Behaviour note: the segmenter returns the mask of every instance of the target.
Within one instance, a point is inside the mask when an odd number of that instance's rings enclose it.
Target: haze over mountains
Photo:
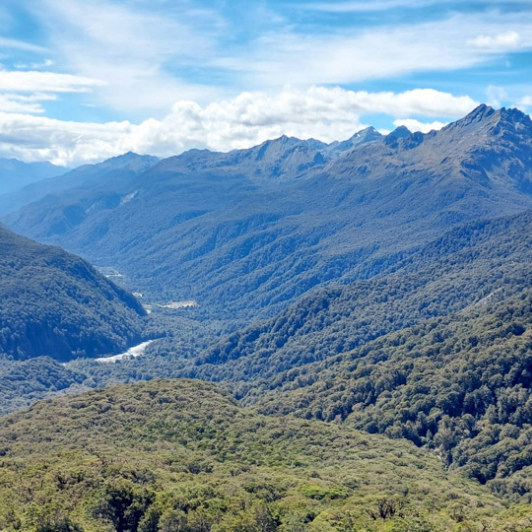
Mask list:
[[[100,457],[113,435],[123,435],[134,414],[145,447],[157,453],[153,463],[144,454],[138,465],[158,472],[145,486],[124,468],[105,472],[101,484],[89,484],[96,473],[89,466],[81,480],[63,477],[75,501],[68,511],[65,496],[44,481],[63,522],[91,528],[114,518],[92,510],[116,489],[143,507],[128,530],[159,530],[169,515],[191,530],[203,514],[213,531],[228,526],[229,515],[252,528],[263,518],[276,530],[387,530],[526,530],[530,527],[532,386],[532,120],[521,111],[480,106],[464,118],[428,134],[412,133],[402,126],[385,137],[370,127],[346,141],[329,144],[283,137],[250,149],[223,153],[195,150],[163,160],[131,153],[37,182],[0,198],[4,222],[17,232],[82,256],[123,285],[119,288],[83,261],[55,248],[45,247],[1,229],[3,313],[0,395],[2,414],[42,397],[143,380],[195,378],[220,383],[158,382],[39,404],[27,419],[19,413],[0,429],[0,446],[15,463],[38,440],[44,416],[74,412],[72,456],[63,465],[70,474],[96,459],[82,451],[88,444]],[[327,477],[306,468],[309,454],[290,455],[294,448],[329,446],[339,423],[354,442],[364,432],[373,433],[370,453],[389,453],[387,438],[401,440],[401,461],[418,464],[416,452],[428,453],[421,470],[433,468],[432,459],[452,472],[451,484],[461,487],[437,504],[428,490],[416,508],[407,494],[423,483],[414,475],[407,482],[400,468],[396,482],[408,492],[403,501],[393,489],[390,515],[373,495],[373,473],[350,483],[329,461]],[[239,461],[230,471],[223,465],[235,448],[250,457],[258,449],[274,448],[279,437],[298,472],[289,480],[272,471],[280,455],[266,455],[268,462]],[[140,357],[106,365],[90,359],[117,352],[148,338],[155,340]],[[237,477],[257,468],[272,480],[267,486],[243,488]],[[21,522],[38,523],[18,491],[12,503]],[[175,413],[192,397],[192,416],[176,426]],[[358,494],[378,513],[348,513],[346,507],[359,504]],[[173,486],[178,474],[187,490],[168,496],[161,486]],[[231,478],[232,500],[223,497],[213,487]],[[259,443],[246,440],[250,427],[267,427]],[[293,512],[311,500],[320,501],[317,514]],[[181,455],[177,462],[159,463],[168,446]],[[462,499],[462,488],[484,501],[486,508]],[[283,441],[284,421],[271,418],[287,415],[292,435]],[[140,292],[150,315],[128,291]],[[219,386],[230,392],[246,411],[220,392]],[[82,432],[98,426],[98,435],[91,439]],[[203,393],[216,414],[197,399]],[[53,438],[44,454],[57,452]],[[122,463],[120,452],[104,459]],[[193,491],[206,482],[214,491]],[[514,505],[508,516],[498,505]],[[449,477],[436,477],[444,490]],[[10,445],[10,429],[20,444]],[[209,452],[209,465],[197,457]],[[90,494],[79,496],[78,483]]]
[[[4,194],[18,190],[31,183],[63,174],[67,170],[63,167],[57,166],[47,162],[25,163],[15,159],[0,158],[0,174],[2,178],[0,181],[0,194]]]

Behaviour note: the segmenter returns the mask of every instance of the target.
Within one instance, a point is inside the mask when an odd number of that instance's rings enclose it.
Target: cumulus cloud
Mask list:
[[[520,43],[520,35],[515,31],[509,31],[504,33],[500,33],[492,36],[488,35],[480,35],[466,42],[471,46],[482,49],[492,50],[496,51],[517,48]]]
[[[178,101],[163,120],[149,119],[137,124],[126,121],[100,124],[59,121],[40,116],[0,113],[0,155],[28,160],[50,160],[58,164],[71,165],[97,161],[132,150],[138,153],[165,156],[175,155],[191,148],[207,148],[220,151],[249,147],[284,134],[301,138],[315,138],[328,142],[347,138],[365,126],[362,118],[368,114],[383,113],[396,117],[409,117],[418,115],[438,117],[458,117],[470,111],[478,103],[466,96],[457,96],[429,89],[418,89],[401,93],[384,92],[374,93],[349,91],[341,88],[313,87],[303,91],[288,87],[276,95],[246,92],[231,100],[219,101],[203,106],[193,101]]]
[[[447,124],[439,121],[435,121],[430,123],[422,122],[418,120],[414,119],[398,119],[393,122],[396,127],[403,126],[407,127],[410,131],[414,132],[418,132],[427,133],[431,131],[436,131],[442,128]]]

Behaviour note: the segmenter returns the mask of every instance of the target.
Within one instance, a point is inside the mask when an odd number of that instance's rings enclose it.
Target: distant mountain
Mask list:
[[[62,174],[66,172],[66,168],[54,165],[48,162],[25,163],[16,159],[12,159],[0,158],[0,194],[16,191],[31,183]]]
[[[90,165],[84,165],[66,173],[65,171],[51,175],[45,179],[29,184],[9,193],[5,193],[0,190],[0,214],[5,214],[13,211],[29,203],[37,201],[50,196],[55,196],[59,194],[65,194],[71,189],[78,189],[78,193],[82,194],[88,190],[97,190],[112,181],[114,187],[118,187],[125,182],[127,187],[127,182],[134,176],[146,170],[158,162],[158,158],[150,156],[141,156],[130,152],[123,155],[109,159],[101,163]]]
[[[517,213],[532,207],[532,121],[520,111],[479,107],[466,117],[438,131],[423,135],[400,128],[384,138],[371,129],[342,147],[283,137],[251,149],[221,154],[196,150],[162,161],[130,180],[114,182],[110,179],[96,189],[88,185],[31,204],[5,218],[6,222],[18,231],[44,242],[56,243],[91,260],[95,264],[114,267],[128,279],[128,287],[165,299],[194,299],[220,315],[249,317],[272,315],[308,291],[333,281],[345,283],[356,280],[367,262],[372,264],[372,274],[378,273],[378,259],[432,241],[450,229],[475,220]]]
[[[46,355],[56,360],[64,361],[81,356],[93,357],[97,355],[120,352],[140,340],[144,310],[134,297],[109,281],[84,261],[58,248],[41,245],[19,236],[0,226],[0,354],[20,360]]]
[[[189,381],[154,381],[142,384],[122,386],[39,402],[26,411],[0,419],[0,452],[3,460],[0,470],[0,527],[4,530],[104,531],[187,531],[366,530],[375,532],[396,531],[455,531],[465,523],[482,523],[483,531],[516,531],[525,520],[527,507],[514,505],[506,512],[509,502],[491,495],[484,486],[443,470],[439,458],[417,449],[409,442],[397,441],[324,422],[262,416],[240,406],[211,384]]]

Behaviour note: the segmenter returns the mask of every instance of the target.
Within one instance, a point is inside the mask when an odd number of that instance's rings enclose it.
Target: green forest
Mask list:
[[[211,384],[185,380],[163,381],[115,387],[79,396],[58,398],[38,403],[28,411],[0,419],[0,527],[4,530],[72,531],[289,531],[309,530],[322,531],[510,531],[526,530],[530,523],[526,506],[508,506],[508,502],[495,496],[477,482],[465,478],[460,472],[445,472],[438,457],[407,442],[369,434],[338,424],[259,415],[237,405],[234,399]]]
[[[4,221],[28,237],[67,248],[39,244],[0,226],[0,530],[37,532],[532,532],[532,120],[520,111],[480,106],[466,117],[430,134],[411,133],[403,127],[386,136],[371,130],[340,144],[282,137],[251,149],[223,153],[195,150],[163,160],[131,153],[32,185],[22,194],[0,197],[0,210],[14,202]]]

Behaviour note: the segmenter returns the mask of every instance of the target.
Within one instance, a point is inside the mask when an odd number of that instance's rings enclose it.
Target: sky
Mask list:
[[[0,7],[0,157],[13,157],[26,161],[47,161],[70,167],[99,161],[128,151],[167,157],[195,147],[223,151],[245,148],[284,135],[327,141],[343,140],[370,124],[384,133],[404,124],[413,131],[430,131],[465,115],[481,102],[497,107],[517,107],[528,113],[532,112],[532,0],[499,1],[491,0],[342,0],[325,2],[318,0],[197,1],[179,0],[2,0]]]

